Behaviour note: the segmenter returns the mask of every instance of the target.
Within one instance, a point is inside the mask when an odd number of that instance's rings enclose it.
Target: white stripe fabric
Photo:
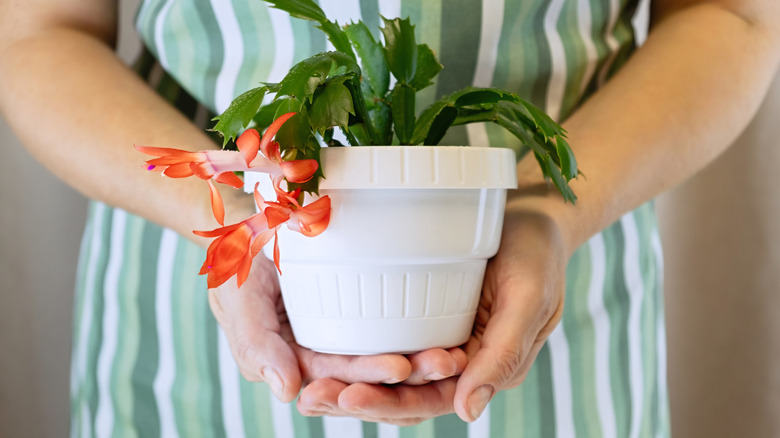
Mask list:
[[[382,1],[379,1],[379,13],[383,16],[387,18],[397,17],[401,17],[401,0],[386,0]]]
[[[598,82],[600,86],[604,85],[606,82],[607,76],[616,57],[618,48],[620,47],[620,43],[614,35],[614,30],[621,11],[620,4],[620,0],[609,0],[610,10],[608,23],[605,29],[604,38],[610,51],[610,54],[599,73]]]
[[[225,334],[221,326],[217,326],[218,334],[218,360],[221,394],[222,412],[226,436],[233,438],[240,438],[245,436],[243,417],[242,416],[240,386],[240,374],[236,363],[233,357]]]
[[[481,30],[477,64],[472,84],[477,87],[488,87],[492,86],[498,52],[499,41],[503,27],[504,11],[504,0],[483,0],[482,5]],[[489,147],[489,140],[484,123],[465,125],[470,146]]]
[[[603,234],[598,234],[589,240],[588,244],[591,262],[591,276],[588,291],[588,309],[594,324],[595,384],[596,389],[597,409],[603,438],[613,438],[617,437],[614,409],[610,376],[609,350],[610,330],[610,323],[604,303],[604,292],[606,273],[606,249]]]
[[[469,438],[490,438],[490,426],[491,408],[491,404],[488,404],[483,412],[479,418],[473,422],[468,424],[467,430]]]
[[[268,395],[270,400],[271,409],[273,420],[274,435],[277,437],[294,437],[294,424],[290,405],[282,403],[275,397],[271,391],[268,391]]]
[[[158,275],[156,279],[155,292],[155,311],[157,323],[157,333],[159,349],[158,371],[153,383],[153,390],[158,408],[161,435],[167,437],[178,436],[174,408],[171,397],[171,392],[175,378],[176,363],[173,330],[173,322],[170,317],[172,310],[172,288],[175,256],[178,238],[177,233],[165,228],[162,233],[157,266]]]
[[[555,409],[556,436],[560,438],[565,438],[575,436],[572,400],[572,389],[570,359],[569,348],[563,325],[561,322],[551,334],[547,342],[549,349],[551,358],[552,378],[554,395],[553,397]]]
[[[114,406],[111,392],[111,381],[113,366],[118,340],[118,323],[119,315],[118,300],[119,286],[122,269],[124,250],[124,240],[127,217],[127,213],[119,209],[113,211],[111,234],[111,245],[104,287],[104,309],[102,327],[103,343],[99,354],[97,371],[98,393],[98,403],[96,418],[95,432],[97,436],[111,436],[114,424]]]
[[[325,438],[363,438],[362,427],[362,422],[356,418],[342,417],[327,417],[323,417],[323,426]]]
[[[400,438],[400,429],[398,426],[389,424],[379,423],[377,429],[377,438]]]
[[[577,18],[578,16],[578,28],[580,37],[585,49],[587,62],[585,68],[582,82],[579,89],[579,96],[583,95],[592,77],[596,67],[598,59],[598,53],[595,44],[591,35],[592,29],[592,18],[589,0],[579,0],[577,5],[578,9]]]
[[[361,20],[360,0],[320,0],[318,3],[328,18],[332,21],[336,21],[339,25],[343,26],[351,22]],[[328,41],[328,50],[333,50],[333,46]]]
[[[329,19],[336,22],[340,25],[343,26],[351,22],[361,20],[360,4],[360,0],[320,0],[319,4]],[[336,50],[329,39],[326,43],[326,50],[331,51]]]
[[[272,26],[275,48],[274,57],[271,70],[269,74],[268,81],[273,82],[278,82],[282,80],[290,68],[293,64],[294,56],[294,36],[290,17],[285,12],[270,7],[268,10]]]
[[[157,50],[157,54],[159,62],[165,70],[169,70],[170,66],[165,48],[164,27],[169,12],[176,0],[167,0],[156,19],[155,20],[155,43]]]
[[[553,0],[549,5],[544,18],[544,23],[545,35],[550,47],[552,70],[547,92],[546,110],[552,119],[559,120],[567,78],[566,59],[563,43],[557,29],[557,25],[563,5],[564,0]]]
[[[224,53],[222,66],[216,80],[215,99],[216,112],[222,113],[236,96],[236,81],[244,58],[244,45],[238,21],[234,10],[229,3],[222,0],[210,0],[222,37]]]
[[[644,297],[642,272],[639,263],[639,238],[636,221],[632,212],[621,218],[620,222],[624,231],[624,243],[625,247],[624,260],[624,267],[626,286],[629,297],[629,309],[627,325],[628,337],[629,376],[631,399],[631,422],[629,438],[639,437],[642,416],[644,396],[641,320],[642,302]]]

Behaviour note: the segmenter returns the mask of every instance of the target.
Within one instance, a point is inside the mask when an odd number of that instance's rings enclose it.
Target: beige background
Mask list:
[[[780,367],[774,363],[780,359],[780,216],[780,199],[775,190],[780,153],[775,140],[780,137],[780,76],[757,118],[733,148],[702,173],[659,200],[667,269],[666,292],[669,350],[669,378],[674,436],[683,437],[780,437]],[[0,437],[62,437],[68,430],[68,389],[72,295],[77,253],[87,202],[40,167],[17,142],[1,118],[0,121],[0,296]],[[122,52],[127,58],[138,48],[133,40],[123,40]],[[134,2],[120,2],[127,12],[134,10]]]

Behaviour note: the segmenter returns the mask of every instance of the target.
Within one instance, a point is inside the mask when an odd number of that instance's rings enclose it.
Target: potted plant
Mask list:
[[[296,64],[278,84],[263,84],[237,97],[225,112],[216,118],[214,129],[224,137],[223,147],[236,146],[231,150],[194,152],[142,146],[137,149],[157,157],[147,161],[149,168],[171,177],[197,176],[208,181],[214,214],[221,228],[195,234],[213,238],[200,274],[207,274],[209,287],[216,287],[235,275],[239,286],[248,276],[252,259],[263,249],[277,266],[285,305],[297,343],[318,351],[351,354],[417,351],[437,347],[449,348],[465,342],[472,328],[486,263],[498,250],[507,189],[516,188],[515,155],[533,152],[544,174],[569,202],[577,200],[567,183],[579,173],[563,129],[538,108],[514,94],[499,89],[469,87],[439,99],[419,114],[415,113],[416,93],[429,85],[442,68],[429,46],[415,42],[414,27],[408,19],[384,19],[383,41],[376,41],[362,21],[339,27],[312,0],[268,0],[274,6],[296,17],[317,22],[337,50],[318,54]],[[477,122],[495,122],[523,141],[524,150],[437,145],[450,126]],[[214,182],[245,188],[256,196],[257,214],[237,224],[224,225],[224,210]],[[335,139],[340,130],[349,147]],[[271,103],[263,104],[267,95],[275,95]],[[233,172],[243,172],[243,180]]]

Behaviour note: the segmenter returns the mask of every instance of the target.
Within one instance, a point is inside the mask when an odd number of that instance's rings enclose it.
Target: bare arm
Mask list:
[[[664,0],[653,2],[653,26],[646,42],[619,73],[564,124],[586,177],[572,183],[580,201],[575,208],[561,204],[556,195],[549,193],[517,198],[516,202],[533,204],[552,213],[562,223],[569,250],[573,250],[591,236],[629,211],[694,174],[727,148],[746,126],[759,106],[774,75],[780,56],[780,37],[777,24],[780,19],[780,4],[773,1],[683,1]],[[536,193],[533,188],[539,184],[539,176],[532,170],[535,163],[521,163],[522,173],[527,176],[521,183],[528,193]]]
[[[0,96],[0,109],[23,143],[36,158],[60,178],[87,196],[127,210],[170,228],[201,244],[207,243],[191,234],[193,229],[211,229],[217,225],[211,214],[206,185],[200,180],[170,180],[142,169],[143,156],[133,148],[133,144],[177,147],[183,149],[198,150],[215,147],[209,138],[149,88],[115,56],[113,51],[116,23],[116,2],[101,0],[5,0],[0,3]],[[240,219],[252,213],[252,201],[238,190],[222,190],[229,211]]]

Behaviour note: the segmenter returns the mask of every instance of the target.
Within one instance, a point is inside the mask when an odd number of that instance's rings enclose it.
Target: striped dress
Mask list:
[[[244,381],[233,361],[225,337],[208,310],[205,279],[196,275],[205,256],[204,251],[175,233],[119,209],[93,201],[84,235],[76,290],[71,388],[72,436],[211,437],[664,437],[669,435],[668,403],[665,382],[665,337],[663,320],[661,251],[653,204],[649,203],[626,215],[578,249],[569,263],[564,318],[539,355],[526,381],[520,387],[497,394],[479,421],[468,425],[452,414],[406,428],[339,418],[305,418],[293,406],[277,402],[264,384]],[[411,16],[420,40],[430,45],[445,66],[436,84],[422,93],[420,105],[467,85],[502,87],[527,97],[561,121],[623,64],[637,44],[631,21],[637,0],[319,0],[327,14],[341,23],[360,18],[370,25],[379,24],[379,17]],[[210,115],[225,109],[233,97],[262,81],[278,81],[294,62],[328,48],[328,43],[311,24],[266,7],[261,0],[144,0],[137,14],[137,27],[151,55],[138,63],[138,69],[160,93],[204,126]],[[498,128],[483,125],[455,128],[444,143],[499,146],[516,140]]]

